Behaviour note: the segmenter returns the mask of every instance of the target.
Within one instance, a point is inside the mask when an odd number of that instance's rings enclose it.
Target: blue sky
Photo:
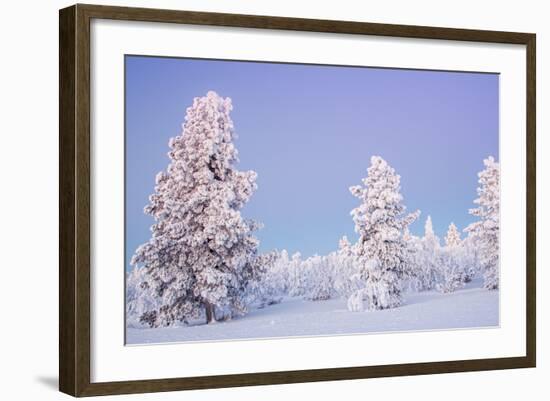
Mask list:
[[[404,202],[410,212],[419,208],[423,215],[410,227],[413,233],[422,235],[425,218],[431,214],[437,236],[443,237],[451,221],[461,229],[474,220],[468,213],[476,196],[477,172],[483,168],[482,160],[491,154],[498,159],[498,122],[499,76],[489,74],[349,67],[126,56],[126,256],[127,264],[136,247],[149,239],[152,218],[142,213],[153,190],[155,174],[167,167],[169,160],[167,156],[169,138],[180,134],[186,110],[194,98],[213,90],[233,100],[232,117],[238,137],[236,143],[240,157],[239,170],[254,169],[258,174],[258,189],[242,212],[244,216],[261,221],[265,227],[256,234],[261,242],[261,250],[286,249],[290,252],[300,251],[303,255],[324,254],[336,249],[340,236],[356,237],[350,211],[358,204],[347,188],[358,183],[365,175],[372,155],[380,155],[400,173]]]

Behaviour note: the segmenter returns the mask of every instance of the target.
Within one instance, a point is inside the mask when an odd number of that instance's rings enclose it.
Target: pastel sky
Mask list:
[[[168,139],[180,134],[186,108],[190,106],[194,97],[203,96],[210,90],[232,99],[234,108],[231,116],[235,124],[240,161],[237,167],[243,170],[254,169],[258,174],[258,189],[242,212],[245,217],[260,220],[265,227],[256,234],[261,242],[261,251],[286,249],[291,253],[299,251],[305,256],[328,253],[336,249],[340,237],[356,238],[350,212],[359,202],[347,190],[364,178],[372,155],[380,155],[400,173],[404,202],[409,211],[422,210],[421,218],[410,227],[413,233],[422,235],[425,218],[431,214],[436,234],[443,238],[451,221],[461,230],[475,219],[467,213],[476,197],[477,174],[483,167],[482,160],[491,154],[498,159],[499,111],[499,76],[494,74],[228,61],[126,56],[126,259],[128,263],[136,247],[148,240],[153,219],[142,212],[154,187],[155,174],[168,166]]]

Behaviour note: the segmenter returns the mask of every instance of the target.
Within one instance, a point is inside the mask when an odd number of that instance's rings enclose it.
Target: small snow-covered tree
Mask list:
[[[289,285],[290,263],[290,258],[288,253],[286,249],[284,249],[278,253],[277,257],[273,266],[271,277],[271,286],[276,288],[275,292],[276,291],[279,295],[288,293]]]
[[[461,244],[462,258],[462,262],[464,269],[465,275],[464,279],[465,283],[469,282],[478,274],[480,270],[479,253],[476,237],[470,232],[462,242]]]
[[[335,258],[334,265],[335,272],[334,277],[334,289],[340,297],[347,299],[358,290],[364,286],[360,278],[355,249],[355,245],[351,244],[345,235],[339,242],[339,250],[333,254],[334,260]]]
[[[126,273],[126,321],[127,327],[142,327],[148,324],[147,313],[157,310],[160,307],[159,300],[155,293],[154,288],[149,281],[151,277],[147,273],[146,269],[135,267],[130,271]]]
[[[425,230],[424,234],[423,241],[428,249],[438,249],[440,246],[440,242],[439,238],[435,235],[435,233],[433,229],[433,225],[432,221],[431,216],[428,216],[425,223]]]
[[[356,255],[360,269],[359,274],[364,284],[364,288],[358,291],[356,295],[349,298],[360,299],[367,302],[367,310],[392,308],[400,305],[402,301],[401,292],[407,266],[407,246],[403,238],[403,231],[408,226],[418,217],[419,211],[405,216],[405,208],[400,190],[400,177],[395,171],[385,160],[378,156],[372,156],[367,178],[363,179],[363,186],[354,186],[350,188],[351,193],[361,201],[360,205],[351,211],[355,226],[355,230],[359,235],[359,239],[356,245]],[[348,304],[352,310],[361,309],[354,305]]]
[[[422,247],[422,260],[420,266],[420,270],[418,273],[418,290],[429,290],[435,288],[438,281],[438,267],[441,248],[439,239],[434,232],[431,216],[428,216],[425,223],[425,230],[424,235],[421,241]]]
[[[339,241],[339,246],[338,248],[340,253],[345,256],[349,256],[353,254],[353,249],[352,245],[347,237],[348,236],[343,236]]]
[[[448,229],[447,233],[445,237],[445,243],[447,247],[459,247],[461,243],[460,233],[455,225],[452,221]]]
[[[307,291],[307,273],[303,267],[303,262],[301,258],[301,254],[297,252],[292,255],[289,265],[288,270],[288,294],[291,296],[304,296]]]
[[[307,290],[305,294],[306,299],[315,301],[326,300],[332,298],[335,292],[334,287],[334,276],[335,272],[334,265],[334,254],[330,254],[326,256],[315,255],[309,258],[304,261],[302,269],[304,269],[307,275]]]
[[[253,271],[255,276],[248,284],[246,296],[246,304],[255,306],[261,308],[281,302],[283,294],[285,290],[285,272],[281,268],[281,259],[286,258],[288,264],[288,256],[285,250],[280,253],[276,251],[261,254],[256,257],[254,261],[254,267]]]
[[[474,200],[478,207],[470,210],[470,214],[476,216],[479,220],[469,225],[466,230],[475,237],[479,248],[479,254],[480,262],[484,275],[484,288],[489,289],[499,289],[499,250],[500,228],[500,168],[499,163],[495,161],[493,157],[488,157],[484,162],[485,168],[478,175],[480,184],[477,190],[478,198]]]
[[[417,236],[411,234],[408,228],[405,228],[403,238],[407,246],[408,255],[407,268],[407,279],[405,283],[405,289],[417,291],[423,288],[424,272],[424,257],[422,239]]]
[[[438,257],[439,265],[440,281],[437,285],[439,291],[447,293],[452,292],[464,285],[465,279],[465,271],[462,256],[463,249],[462,251],[460,235],[454,223],[451,223],[448,229],[445,239],[446,246],[440,250],[439,259]]]
[[[192,106],[188,108],[182,134],[170,140],[169,164],[167,170],[157,175],[155,189],[144,211],[155,219],[151,239],[137,249],[131,261],[132,265],[143,266],[161,304],[159,308],[148,312],[148,321],[151,326],[164,326],[205,314],[207,323],[216,321],[216,309],[243,314],[247,309],[243,298],[247,292],[247,287],[255,275],[254,271],[258,242],[251,233],[259,227],[253,222],[246,220],[241,216],[240,210],[249,199],[256,188],[256,173],[252,171],[239,171],[234,167],[238,161],[238,153],[233,142],[235,135],[230,113],[232,109],[231,99],[221,97],[211,90],[205,97],[195,98]]]

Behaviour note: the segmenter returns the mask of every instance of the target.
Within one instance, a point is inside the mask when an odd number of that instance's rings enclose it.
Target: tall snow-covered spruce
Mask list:
[[[485,169],[478,174],[480,184],[477,190],[478,198],[473,201],[478,205],[478,208],[470,209],[470,213],[480,219],[469,225],[465,230],[473,235],[479,248],[479,255],[481,267],[484,273],[484,287],[487,289],[499,289],[499,265],[500,205],[500,165],[491,156],[484,160]]]
[[[403,198],[400,192],[400,177],[390,165],[379,156],[372,156],[367,177],[362,180],[364,185],[354,186],[350,188],[351,193],[362,201],[360,205],[351,211],[355,226],[355,230],[360,236],[354,249],[359,267],[359,274],[364,286],[349,298],[348,307],[352,310],[362,310],[363,306],[357,302],[365,302],[368,310],[392,308],[400,305],[402,301],[401,293],[404,279],[407,275],[408,248],[403,236],[405,228],[411,224],[419,215],[418,211],[408,215],[404,215],[405,207],[402,202]]]
[[[223,98],[211,90],[205,97],[195,98],[192,105],[187,110],[182,134],[169,140],[169,154],[170,162],[165,172],[157,174],[155,189],[144,211],[155,219],[150,240],[137,249],[130,264],[146,269],[148,285],[152,285],[161,306],[141,315],[141,321],[154,327],[171,325],[175,323],[205,316],[207,323],[216,322],[216,313],[226,316],[246,311],[245,295],[249,284],[256,276],[257,265],[256,260],[258,241],[251,233],[258,228],[256,222],[245,220],[239,211],[249,199],[256,188],[256,173],[252,171],[239,171],[234,167],[238,160],[238,153],[233,142],[235,135],[230,113],[232,106],[230,98]]]

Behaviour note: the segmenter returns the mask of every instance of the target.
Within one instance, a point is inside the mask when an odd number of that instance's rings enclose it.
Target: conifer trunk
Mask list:
[[[206,324],[208,324],[212,323],[216,321],[214,306],[210,302],[206,301],[205,300],[206,319]]]

